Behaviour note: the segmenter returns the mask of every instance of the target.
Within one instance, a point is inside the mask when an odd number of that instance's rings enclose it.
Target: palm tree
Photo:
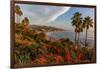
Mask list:
[[[80,28],[80,26],[82,22],[81,13],[77,12],[73,14],[75,15],[71,18],[72,20],[72,26],[76,27],[75,28],[75,45],[76,43],[77,37],[77,33],[79,36],[80,31],[78,30],[82,30]],[[78,39],[79,41],[79,37],[78,35]]]
[[[86,30],[85,41],[85,46],[87,46],[87,34],[90,27],[93,27],[93,19],[92,21],[91,17],[88,16],[84,18],[83,22],[83,26]]]
[[[22,10],[21,12],[20,6],[16,5],[15,8],[15,12],[17,16],[17,23],[20,23],[20,21],[18,17],[23,15]]]
[[[26,16],[22,21],[22,24],[21,25],[24,31],[25,29],[25,31],[30,29],[28,27],[29,23],[29,20]]]
[[[19,16],[21,17],[23,14],[21,10],[19,12]],[[20,22],[20,18],[19,19],[19,24]]]
[[[29,20],[26,16],[22,21],[22,23],[24,26],[28,26],[29,24]]]
[[[79,40],[80,32],[83,32],[83,23],[81,21],[80,24],[79,23],[78,30],[77,30],[77,33],[78,33],[78,44],[80,40]],[[81,20],[82,21],[82,20]]]

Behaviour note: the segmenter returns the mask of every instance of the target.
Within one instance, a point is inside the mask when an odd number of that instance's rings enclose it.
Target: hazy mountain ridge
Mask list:
[[[56,28],[57,27],[46,26],[40,25],[42,26],[38,25],[30,25],[30,29],[31,28],[34,30],[38,30],[42,31],[40,30],[49,31],[64,31],[64,29]]]

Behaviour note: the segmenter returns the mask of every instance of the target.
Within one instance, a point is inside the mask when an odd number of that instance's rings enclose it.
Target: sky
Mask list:
[[[23,13],[23,16],[21,16],[21,20],[20,18],[21,21],[24,17],[28,17],[28,18],[30,22],[30,24],[37,25],[42,25],[55,27],[67,30],[74,30],[74,27],[72,27],[71,22],[72,21],[71,18],[72,18],[74,13],[76,12],[80,12],[82,15],[82,17],[90,16],[93,20],[94,23],[94,8],[77,7],[63,6],[54,6],[42,5],[38,5],[30,4],[32,5],[26,4],[17,4],[15,5],[19,5]],[[95,29],[91,28],[88,30],[92,31]],[[16,22],[16,17],[15,20]]]

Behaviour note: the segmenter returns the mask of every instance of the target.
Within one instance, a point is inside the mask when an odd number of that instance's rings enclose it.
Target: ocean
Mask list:
[[[54,38],[61,39],[65,39],[69,38],[70,40],[74,42],[75,38],[75,32],[65,31],[58,31],[54,32],[47,32],[46,35]],[[88,32],[87,35],[87,41],[89,45],[89,47],[93,47],[94,45],[94,32]],[[85,32],[81,32],[80,35],[80,43],[82,43],[83,44],[85,40]]]

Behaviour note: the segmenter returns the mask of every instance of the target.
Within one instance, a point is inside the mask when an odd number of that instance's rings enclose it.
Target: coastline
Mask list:
[[[74,37],[75,39],[74,32],[69,31],[65,30],[67,31],[58,31],[46,32],[46,35],[48,39],[49,37],[56,40],[64,39],[68,39],[67,38],[71,40],[73,43],[74,41]],[[94,36],[90,35],[91,33],[88,34],[88,40],[87,38],[89,46],[90,47],[94,47]],[[80,35],[80,44],[83,45],[84,43],[85,37],[84,39],[85,36],[82,32]]]

